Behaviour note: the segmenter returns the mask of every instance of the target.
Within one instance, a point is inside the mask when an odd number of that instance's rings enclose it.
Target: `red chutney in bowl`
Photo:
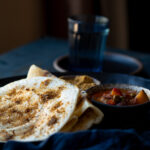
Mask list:
[[[139,92],[129,89],[122,89],[116,88],[112,88],[110,89],[103,89],[97,92],[92,95],[92,99],[96,100],[97,101],[102,103],[111,105],[126,106],[132,105],[141,104],[145,103],[149,101],[149,99],[147,95],[144,91],[144,90],[139,91]]]

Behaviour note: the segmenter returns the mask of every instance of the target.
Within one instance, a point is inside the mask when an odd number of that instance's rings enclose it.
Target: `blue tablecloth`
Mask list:
[[[66,40],[59,39],[47,37],[43,38],[41,38],[41,39],[26,45],[17,48],[7,53],[0,55],[0,78],[22,75],[26,74],[30,65],[35,64],[41,66],[41,67],[49,70],[52,72],[56,72],[56,71],[53,66],[53,61],[59,56],[68,54],[68,44]],[[138,59],[143,63],[144,67],[142,74],[142,76],[149,78],[150,78],[150,68],[149,70],[150,62],[150,54],[139,53],[137,52],[127,50],[113,49],[112,48],[107,50],[107,51],[116,52],[123,54],[128,54],[126,55],[132,56]]]
[[[28,143],[16,142],[10,141],[0,147],[4,150],[45,150],[43,149],[50,150],[100,150],[149,150],[150,148],[150,131],[145,132],[141,133],[136,132],[134,129],[122,130],[116,129],[112,129],[110,130],[92,130],[73,133],[58,133],[53,135],[48,139],[43,142],[37,143]]]

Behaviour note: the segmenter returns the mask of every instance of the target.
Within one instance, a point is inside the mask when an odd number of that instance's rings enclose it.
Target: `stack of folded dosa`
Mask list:
[[[19,141],[38,141],[43,140],[49,136],[57,132],[63,131],[73,131],[84,130],[90,128],[93,124],[97,124],[101,121],[103,117],[103,113],[99,109],[94,106],[87,100],[86,95],[82,94],[78,87],[63,80],[56,77],[47,71],[40,68],[32,64],[28,73],[27,78],[17,81],[11,83],[0,88],[0,141],[16,140]]]

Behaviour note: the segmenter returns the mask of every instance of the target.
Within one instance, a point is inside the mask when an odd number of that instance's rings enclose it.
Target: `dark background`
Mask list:
[[[51,36],[59,38],[67,39],[67,17],[72,16],[70,15],[87,14],[104,15],[110,19],[110,33],[108,39],[107,45],[110,47],[124,49],[128,49],[132,51],[137,51],[145,53],[150,53],[149,38],[149,14],[150,10],[148,0],[138,1],[140,0],[62,0],[21,0],[23,1],[17,0],[9,1],[1,0],[0,3],[0,53],[5,52],[22,45],[27,44],[40,38],[46,36]]]
[[[146,52],[150,53],[149,37],[150,29],[149,18],[150,10],[148,1],[146,0],[141,1],[137,0],[124,0],[116,1],[117,0],[107,2],[108,8],[114,7],[114,9],[118,9],[118,7],[122,4],[125,10],[126,10],[126,14],[125,14],[127,19],[126,24],[129,28],[116,26],[121,24],[116,24],[115,30],[112,26],[118,21],[123,22],[123,19],[125,19],[124,13],[119,11],[115,12],[115,10],[110,11],[110,13],[114,13],[112,16],[106,13],[105,12],[103,4],[102,5],[103,0],[96,0],[88,2],[82,0],[82,2],[86,5],[84,6],[83,6],[82,10],[77,10],[75,14],[87,14],[104,15],[111,19],[111,22],[110,27],[113,31],[113,32],[110,38],[109,36],[108,42],[108,46],[112,47],[128,49],[136,51]],[[49,14],[48,17],[49,18],[48,23],[48,31],[49,35],[51,35],[61,37],[67,37],[67,24],[66,20],[70,13],[74,14],[74,12],[69,12],[69,8],[67,7],[68,5],[63,3],[58,6],[60,11],[60,15],[58,11],[55,15],[56,10],[57,0],[50,0],[52,1],[47,1],[49,8],[47,14]],[[121,36],[126,36],[126,39],[122,39],[121,43],[119,43],[120,37],[116,37],[116,41],[113,40],[115,37],[116,32],[118,34],[117,28],[119,28],[119,29]],[[65,30],[62,30],[65,32],[61,32],[62,28],[59,28],[59,22]],[[51,17],[52,18],[56,21],[53,25],[51,22]],[[58,25],[57,29],[58,28],[57,32],[53,29]],[[117,14],[115,16],[115,13],[121,13],[119,18]],[[120,2],[119,3],[115,5],[111,4],[116,2]],[[127,33],[127,35],[124,35],[124,32],[128,32]],[[123,32],[120,30],[126,30]],[[59,20],[56,19],[58,16]],[[118,43],[116,42],[118,39]],[[111,30],[110,33],[111,35]]]
[[[149,40],[150,26],[149,20],[150,16],[150,10],[149,5],[147,0],[139,1],[141,0],[128,0],[128,6],[129,26],[130,27],[129,30],[130,35],[129,38],[129,48],[134,50],[137,51],[146,52],[150,53],[150,38]]]

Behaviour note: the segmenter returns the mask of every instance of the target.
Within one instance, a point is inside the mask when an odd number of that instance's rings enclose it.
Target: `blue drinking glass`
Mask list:
[[[81,15],[77,16],[73,16],[69,18],[68,19],[69,48],[69,60],[70,64],[69,66],[71,71],[80,72],[101,72],[102,70],[102,65],[104,52],[107,38],[109,31],[109,19],[103,16],[94,16],[84,15]]]

